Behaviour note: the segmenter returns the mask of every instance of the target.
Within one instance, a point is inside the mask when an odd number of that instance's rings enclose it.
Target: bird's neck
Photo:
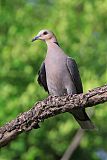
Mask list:
[[[59,47],[59,45],[57,41],[56,37],[52,37],[51,39],[46,40],[46,43],[49,48],[50,44],[51,46],[54,45],[58,45]]]

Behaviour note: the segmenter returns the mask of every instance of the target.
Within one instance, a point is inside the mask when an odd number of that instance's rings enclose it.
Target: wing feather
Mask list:
[[[75,86],[78,94],[83,92],[83,89],[81,80],[79,72],[78,67],[74,59],[73,59],[69,57],[67,57],[67,65],[69,72],[71,76],[71,80],[72,79]]]
[[[38,79],[37,80],[41,87],[42,85],[45,90],[46,91],[49,93],[47,84],[46,75],[45,63],[43,62],[41,65],[40,69],[38,73]]]

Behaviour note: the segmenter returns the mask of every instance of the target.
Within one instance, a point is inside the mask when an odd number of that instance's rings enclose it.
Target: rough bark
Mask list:
[[[22,113],[15,119],[10,122],[9,122],[2,127],[0,129],[0,147],[2,147],[6,145],[12,140],[20,134],[20,133],[32,130],[34,127],[35,129],[39,128],[39,123],[48,118],[65,112],[70,112],[72,109],[82,107],[91,107],[101,103],[103,103],[107,101],[107,85],[104,85],[106,86],[96,88],[96,89],[91,90],[85,94],[72,95],[62,96],[63,97],[50,96],[46,99],[42,101],[36,103],[29,111]]]

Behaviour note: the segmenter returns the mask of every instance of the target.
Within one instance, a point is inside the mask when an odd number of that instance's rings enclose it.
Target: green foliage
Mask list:
[[[79,0],[81,1],[73,0],[68,0],[50,1],[51,0],[42,1],[26,0],[16,1],[1,0],[0,9],[0,75],[0,126],[16,117],[19,113],[27,110],[37,101],[44,99],[47,95],[43,89],[37,84],[37,73],[41,63],[45,57],[46,49],[46,45],[40,42],[31,43],[31,39],[42,29],[47,28],[51,30],[56,34],[60,44],[67,54],[73,57],[77,61],[80,71],[84,88],[84,92],[92,88],[105,84],[107,81],[107,33],[107,0]],[[18,138],[9,145],[0,150],[0,160],[24,160],[59,160],[70,143],[76,131],[79,127],[70,114],[66,113],[47,120],[41,124],[41,128],[19,136]],[[91,132],[87,131],[79,147],[73,155],[73,159],[78,160],[78,158],[84,160],[88,159],[99,160],[95,152],[99,149],[107,150],[106,138],[107,132],[107,127],[106,123],[107,119],[107,108],[105,104],[95,108],[94,115],[92,119],[100,130]]]

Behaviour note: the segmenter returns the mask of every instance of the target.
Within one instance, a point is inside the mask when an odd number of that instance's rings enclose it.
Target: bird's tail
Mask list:
[[[95,125],[93,124],[85,111],[85,109],[73,109],[71,113],[72,113],[74,117],[81,127],[83,129],[88,129],[86,130],[90,129],[88,130],[92,129],[96,129]]]

